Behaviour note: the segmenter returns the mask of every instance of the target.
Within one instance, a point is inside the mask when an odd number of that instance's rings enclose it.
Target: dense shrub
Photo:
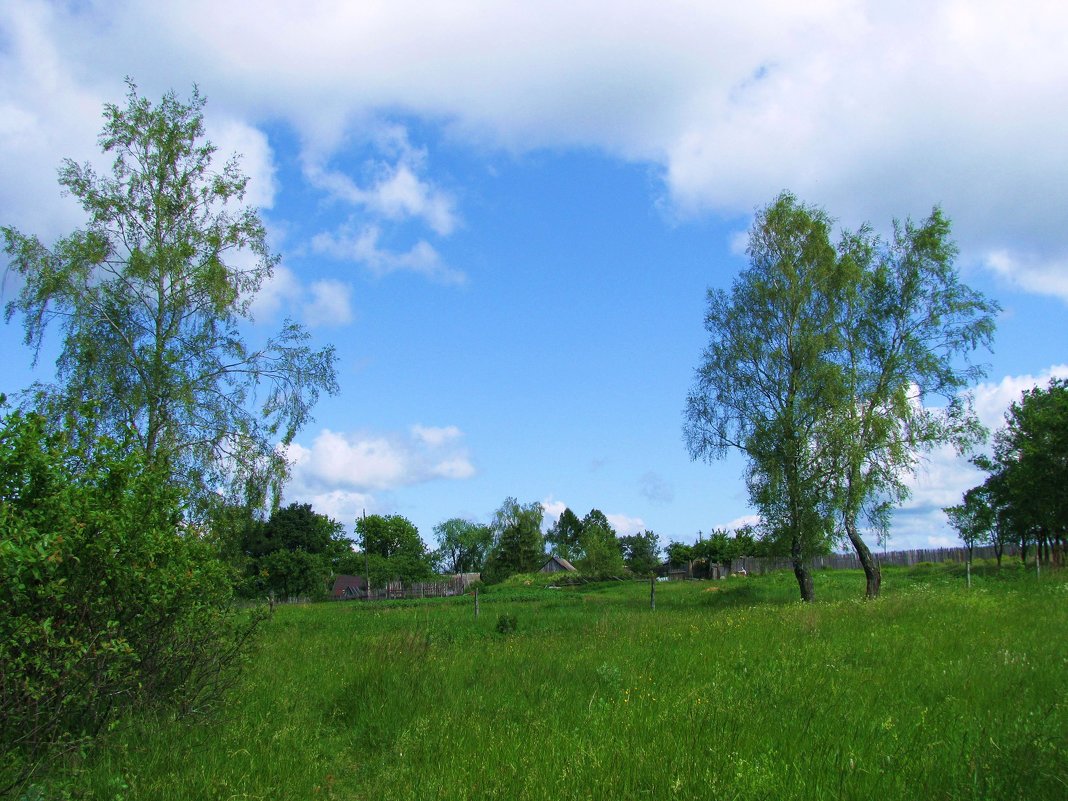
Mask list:
[[[506,635],[514,633],[518,627],[518,621],[516,616],[511,614],[502,614],[497,617],[496,630],[499,634]]]
[[[182,492],[107,441],[96,441],[90,453],[74,448],[65,434],[49,429],[41,416],[12,413],[0,422],[0,750],[0,794],[17,786],[43,760],[87,743],[115,718],[133,709],[162,705],[186,712],[206,709],[232,678],[255,623],[232,612],[228,572],[197,532],[182,525]]]

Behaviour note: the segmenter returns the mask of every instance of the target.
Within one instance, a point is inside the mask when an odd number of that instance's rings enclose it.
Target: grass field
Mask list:
[[[657,609],[649,610],[649,583],[609,584],[555,590],[519,583],[482,593],[480,618],[474,619],[471,598],[406,602],[321,604],[277,609],[247,675],[227,707],[206,720],[142,720],[114,731],[107,746],[58,783],[32,787],[26,796],[113,799],[770,799],[1068,799],[1068,573],[978,572],[969,590],[959,569],[938,567],[886,571],[883,599],[864,603],[862,574],[830,570],[816,575],[817,604],[800,605],[792,574],[657,585]],[[515,616],[515,632],[498,633],[500,616]]]

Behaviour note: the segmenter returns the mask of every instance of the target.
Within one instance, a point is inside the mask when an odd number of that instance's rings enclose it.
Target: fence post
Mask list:
[[[474,591],[474,615],[476,619],[479,617],[479,605],[478,588],[476,587]]]
[[[650,609],[654,611],[656,607],[655,600],[655,584],[656,580],[655,576],[650,576]]]

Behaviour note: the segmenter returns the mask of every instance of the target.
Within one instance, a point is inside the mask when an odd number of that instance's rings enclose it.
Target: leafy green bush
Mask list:
[[[502,614],[497,617],[496,630],[499,634],[506,635],[513,633],[518,629],[518,621],[516,616],[509,614]]]
[[[84,745],[120,715],[132,709],[163,705],[187,712],[207,708],[232,679],[255,623],[232,612],[229,574],[203,537],[182,523],[182,492],[107,440],[98,440],[89,452],[74,448],[66,434],[49,429],[43,417],[15,412],[0,422],[0,752],[0,794],[19,785],[43,759]]]

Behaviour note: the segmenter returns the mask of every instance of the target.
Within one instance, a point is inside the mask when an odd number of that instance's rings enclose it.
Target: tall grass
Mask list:
[[[1068,579],[1062,572],[1036,579],[1015,568],[975,572],[970,591],[956,571],[941,566],[888,572],[884,598],[862,602],[863,575],[838,571],[817,574],[818,604],[799,605],[792,575],[657,585],[657,609],[648,609],[649,584],[610,584],[555,590],[520,585],[484,593],[477,621],[469,598],[401,603],[339,603],[277,609],[253,669],[220,717],[193,723],[146,718],[115,732],[108,748],[44,791],[97,799],[705,799],[1058,799],[1068,797]],[[515,633],[497,633],[500,615],[516,617]]]

